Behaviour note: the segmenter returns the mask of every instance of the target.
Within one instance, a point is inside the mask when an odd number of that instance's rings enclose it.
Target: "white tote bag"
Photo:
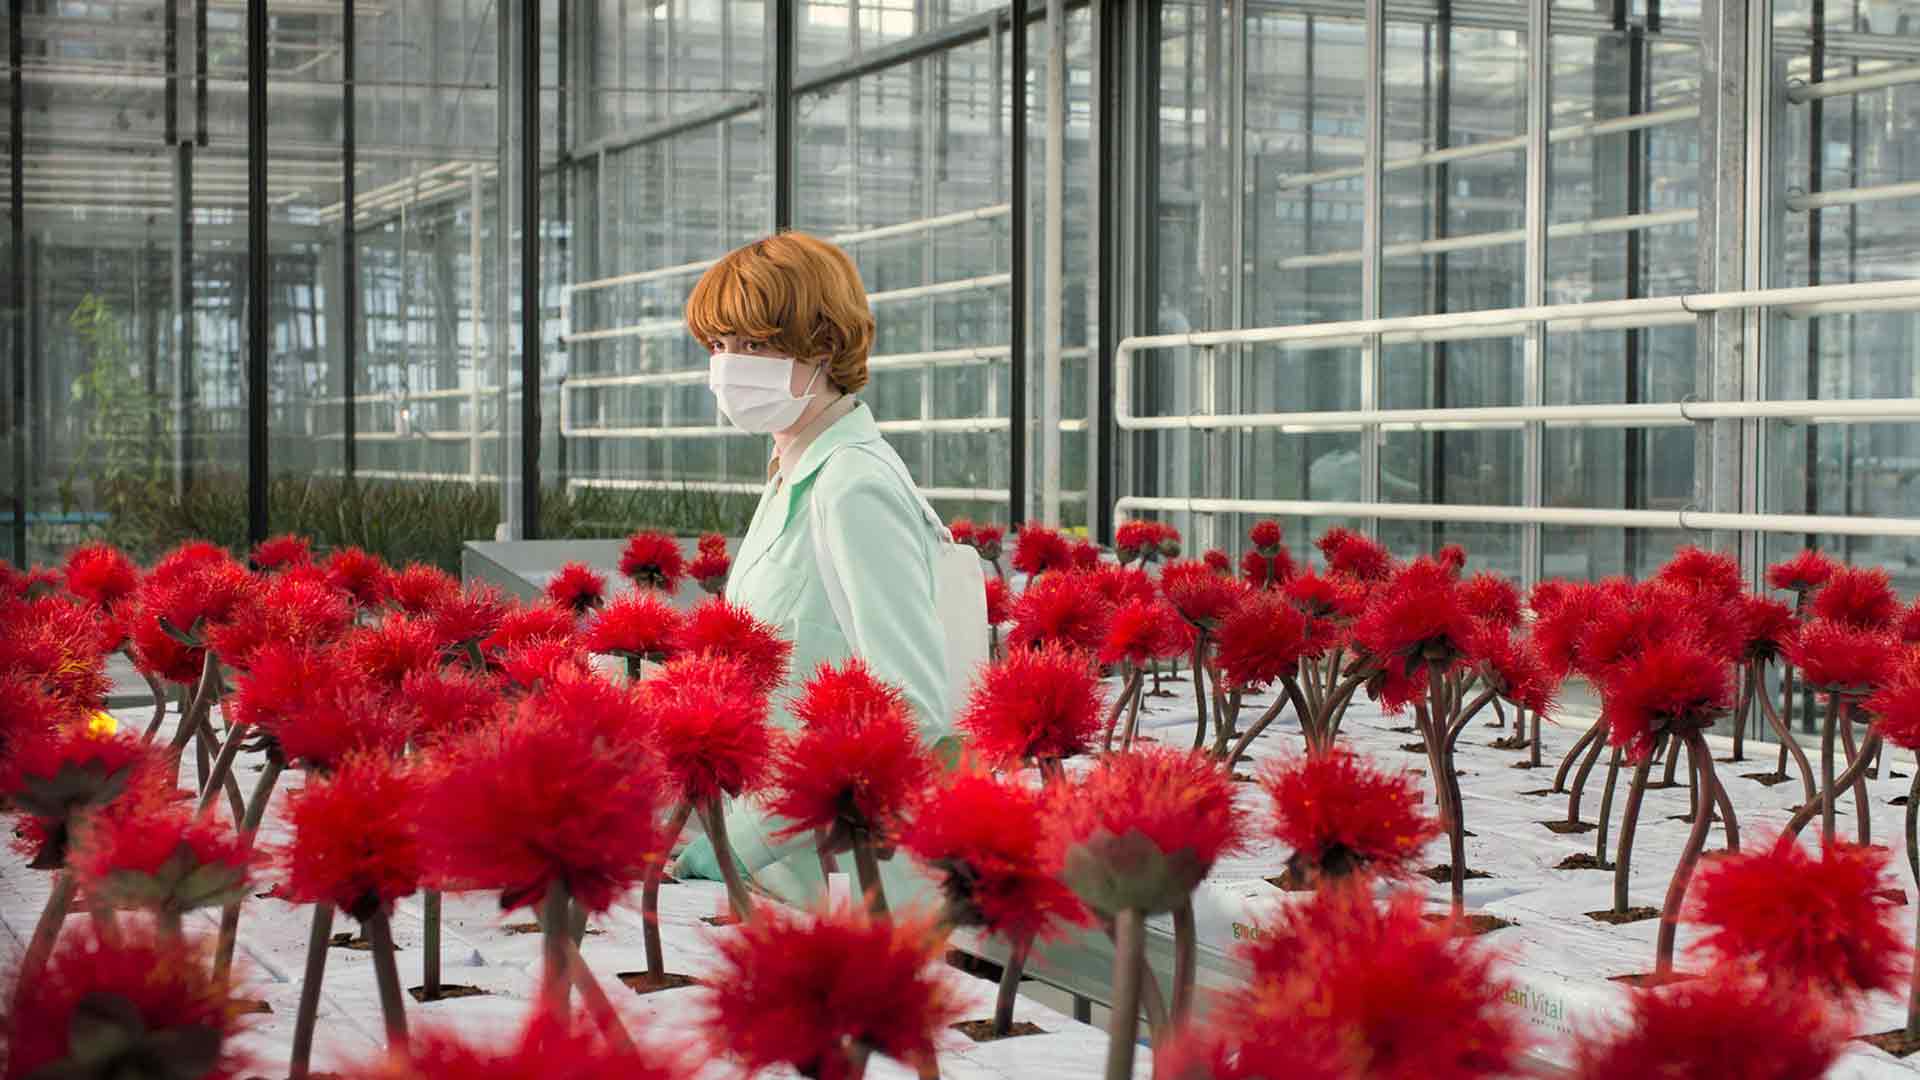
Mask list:
[[[868,453],[888,465],[916,501],[936,537],[933,571],[935,611],[943,631],[950,706],[957,714],[978,669],[989,661],[989,645],[983,564],[974,548],[957,543],[937,513],[916,487],[902,460],[890,450],[857,443],[841,448]],[[864,653],[855,633],[847,596],[826,546],[818,505],[808,493],[816,559],[837,622],[856,655]],[[948,731],[954,716],[942,718]]]

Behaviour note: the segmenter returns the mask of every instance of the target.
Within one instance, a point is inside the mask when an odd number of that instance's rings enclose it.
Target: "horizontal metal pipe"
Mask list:
[[[1610,234],[1690,223],[1697,221],[1697,211],[1692,208],[1667,211],[1615,216],[1580,222],[1564,222],[1547,226],[1547,235],[1551,239]],[[1384,245],[1381,253],[1386,257],[1434,254],[1522,244],[1525,239],[1525,229],[1515,229]],[[1361,250],[1353,249],[1283,258],[1276,265],[1282,269],[1299,269],[1360,263],[1362,254]]]
[[[1676,427],[1716,419],[1753,418],[1827,423],[1920,420],[1920,398],[1751,402],[1699,402],[1321,411],[1257,414],[1207,414],[1123,418],[1118,425],[1125,430],[1203,430],[1276,429],[1286,433],[1377,428],[1385,430],[1470,430],[1518,428],[1533,421],[1552,427]]]
[[[1920,82],[1920,66],[1896,66],[1855,76],[1824,80],[1812,83],[1802,82],[1791,82],[1785,91],[1789,103],[1801,104],[1813,101]]]
[[[560,430],[562,437],[584,439],[632,439],[639,440],[762,437],[732,426],[720,425],[685,426],[636,426],[616,427],[563,425]],[[876,429],[887,434],[936,433],[968,433],[1006,430],[1010,421],[1005,417],[905,419],[876,422]],[[1085,419],[1062,419],[1059,423],[1062,432],[1086,431]],[[433,433],[450,437],[466,438],[463,433]]]
[[[1786,201],[1788,208],[1794,211],[1803,211],[1820,208],[1920,197],[1920,181],[1905,181],[1893,183],[1787,196]]]

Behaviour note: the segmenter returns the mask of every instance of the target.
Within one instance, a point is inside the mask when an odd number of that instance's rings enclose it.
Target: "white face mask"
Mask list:
[[[710,357],[709,386],[720,410],[737,428],[757,434],[772,434],[789,428],[799,419],[814,396],[811,391],[820,374],[821,366],[816,368],[801,396],[795,397],[790,390],[794,362],[791,358],[760,356],[721,352]]]

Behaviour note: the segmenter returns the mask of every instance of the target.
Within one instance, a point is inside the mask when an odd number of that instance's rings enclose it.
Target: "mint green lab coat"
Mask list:
[[[933,570],[936,538],[916,499],[886,463],[852,445],[867,444],[883,456],[896,454],[883,440],[869,409],[862,403],[823,431],[803,451],[787,482],[769,482],[734,560],[726,595],[795,644],[789,681],[775,696],[775,720],[790,731],[796,726],[786,706],[822,663],[841,664],[857,652],[878,677],[902,689],[916,714],[928,745],[947,737],[954,696],[965,690],[948,686],[943,632],[935,611]],[[811,834],[776,842],[773,834],[785,825],[748,800],[735,800],[726,814],[728,836],[737,857],[759,885],[794,903],[808,903],[822,892],[823,884]],[[917,896],[931,900],[926,879],[908,867],[902,854],[882,866],[889,899],[896,906]],[[816,543],[823,540],[846,595],[856,651],[837,619],[817,562]],[[685,848],[672,871],[678,876],[717,880],[719,867],[705,836]],[[822,536],[817,538],[808,499],[817,500]],[[852,859],[841,857],[840,870],[851,873]]]

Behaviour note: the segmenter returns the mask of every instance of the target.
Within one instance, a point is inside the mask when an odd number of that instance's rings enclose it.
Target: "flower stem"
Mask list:
[[[633,1053],[635,1047],[630,1035],[604,990],[585,963],[577,945],[570,939],[565,942],[571,984],[580,991],[583,1002],[607,1041],[622,1052]]]
[[[182,755],[204,722],[211,707],[214,686],[218,683],[218,659],[209,648],[205,653],[202,672],[190,705],[185,712],[170,744],[170,762],[169,785],[177,787]]]
[[[263,817],[284,766],[277,754],[270,754],[250,799],[240,831],[243,843],[251,850],[254,835]],[[230,969],[237,941],[237,932],[242,900],[236,900],[223,907],[214,963],[214,978],[217,983],[225,985]]]
[[[1197,939],[1194,911],[1190,897],[1172,911],[1175,957],[1171,1023],[1176,1029],[1188,1021],[1191,1010],[1195,979]]]
[[[1110,708],[1105,724],[1102,745],[1103,752],[1111,751],[1115,732],[1123,709],[1130,700],[1141,691],[1143,673],[1139,668],[1129,666],[1129,672],[1122,691]]]
[[[1109,1025],[1109,1043],[1104,1080],[1131,1080],[1140,1007],[1144,941],[1144,916],[1136,910],[1123,910],[1115,915],[1115,943],[1112,1004]]]
[[[1197,751],[1204,745],[1209,723],[1204,659],[1207,633],[1202,629],[1196,633],[1192,654],[1194,694],[1194,699],[1197,712],[1197,727],[1192,749]]]
[[[870,840],[856,838],[852,847],[856,870],[860,886],[868,904],[870,912],[877,915],[887,914],[889,909],[877,858]]]
[[[154,698],[154,711],[153,716],[143,736],[143,742],[151,743],[165,719],[167,710],[167,699],[164,684],[149,672],[141,671],[141,675],[146,682]],[[123,649],[129,660],[133,659],[130,649]]]
[[[1916,881],[1916,885],[1920,887],[1920,768],[1916,768],[1910,786],[1907,803],[1905,808],[1906,850],[1910,870]]]
[[[368,918],[361,926],[372,947],[372,956],[389,1051],[405,1047],[409,1035],[395,958],[395,950],[388,913],[381,911]]]
[[[1598,827],[1595,852],[1596,862],[1604,869],[1607,864],[1607,852],[1612,806],[1624,755],[1623,748],[1615,747],[1611,756],[1598,812]]]
[[[19,986],[31,986],[52,952],[72,903],[77,883],[72,870],[62,869],[55,873],[49,898],[38,920],[19,970]]]
[[[1540,712],[1536,710],[1531,713],[1529,720],[1531,728],[1528,763],[1531,767],[1536,768],[1541,767],[1543,750],[1542,741],[1542,718]]]
[[[1851,786],[1871,761],[1882,745],[1882,738],[1877,731],[1870,730],[1855,761],[1830,784],[1820,799],[1802,806],[1790,819],[1780,836],[1780,843],[1791,843],[1810,822],[1814,815],[1829,805],[1825,797],[1837,790],[1843,790]]]
[[[441,935],[442,895],[439,889],[425,889],[423,896],[423,927],[422,994],[428,1001],[437,1000],[440,994],[441,972]]]
[[[1787,719],[1774,709],[1771,697],[1765,690],[1763,671],[1756,661],[1754,667],[1756,684],[1759,688],[1758,697],[1762,712],[1780,740],[1779,760],[1776,775],[1785,778],[1787,759],[1790,753],[1798,768],[1804,788],[1803,804],[1810,804],[1816,799],[1817,791],[1812,768]],[[1787,671],[1789,683],[1791,674],[1790,667]]]
[[[1284,692],[1273,704],[1239,739],[1232,747],[1227,759],[1229,769],[1246,753],[1255,739],[1276,719],[1285,705],[1291,703],[1305,733],[1307,748],[1311,750],[1320,749],[1320,741],[1311,725],[1310,715],[1296,679],[1285,675],[1282,680]]]
[[[704,805],[699,811],[726,886],[731,908],[735,917],[744,920],[750,917],[753,907],[751,895],[736,863],[727,833],[722,809],[717,798]]]
[[[1840,700],[1837,694],[1830,694],[1822,732],[1822,790],[1820,796],[1820,808],[1823,843],[1829,846],[1834,842],[1836,833],[1835,798],[1835,741]]]
[[[1593,740],[1600,737],[1605,729],[1605,720],[1598,720],[1586,730],[1567,752],[1557,770],[1551,790],[1554,794],[1567,792],[1567,780],[1576,763]]]
[[[1134,694],[1128,707],[1128,713],[1126,725],[1122,741],[1122,750],[1130,749],[1135,742],[1144,691],[1140,690]]]
[[[541,910],[540,920],[543,938],[543,961],[542,996],[545,1007],[550,1010],[555,1019],[565,1022],[569,1012],[567,949],[570,943],[570,900],[565,884],[557,879],[550,883]]]
[[[232,767],[244,741],[238,728],[230,731],[213,766],[212,771],[197,807],[197,813],[203,816],[209,814],[216,802],[220,792],[231,787],[230,797],[234,803],[236,820],[240,819],[243,812],[240,808],[237,784],[232,777]],[[202,736],[207,735],[203,728]]]
[[[1652,757],[1650,753],[1647,758],[1637,763],[1629,788],[1620,829],[1618,849],[1614,867],[1614,913],[1623,914],[1628,910],[1632,851],[1638,821],[1652,766]]]
[[[1571,785],[1569,796],[1566,822],[1571,825],[1578,824],[1580,820],[1580,808],[1583,798],[1585,785],[1590,775],[1606,745],[1606,739],[1597,736],[1590,744]]]
[[[657,981],[665,975],[663,944],[659,926],[659,891],[665,869],[665,853],[670,851],[680,836],[692,811],[691,805],[683,802],[672,812],[662,839],[662,858],[648,867],[643,885],[642,900],[643,936],[649,976]]]
[[[289,1080],[306,1080],[315,1030],[321,985],[325,970],[334,911],[332,905],[322,902],[314,906],[304,973],[296,1016],[289,1070]]]
[[[1702,810],[1697,813],[1664,901],[1656,946],[1656,976],[1671,975],[1680,910],[1711,825],[1711,807],[1716,801],[1712,793],[1718,784],[1709,747],[1698,730],[1685,735],[1685,746],[1702,795]],[[1677,756],[1681,747],[1675,743],[1669,751]]]
[[[1032,945],[1032,937],[1025,937],[1014,942],[1012,952],[1002,972],[997,991],[995,1010],[992,1023],[992,1034],[998,1037],[1007,1036],[1011,1031],[1019,985]]]
[[[1865,770],[1861,769],[1852,786],[1856,798],[1858,827],[1858,843],[1864,847],[1870,843],[1871,821]],[[1850,702],[1842,705],[1838,718],[1838,727],[1850,772],[1857,759],[1869,756],[1863,748],[1856,748],[1853,732],[1854,708]]]

